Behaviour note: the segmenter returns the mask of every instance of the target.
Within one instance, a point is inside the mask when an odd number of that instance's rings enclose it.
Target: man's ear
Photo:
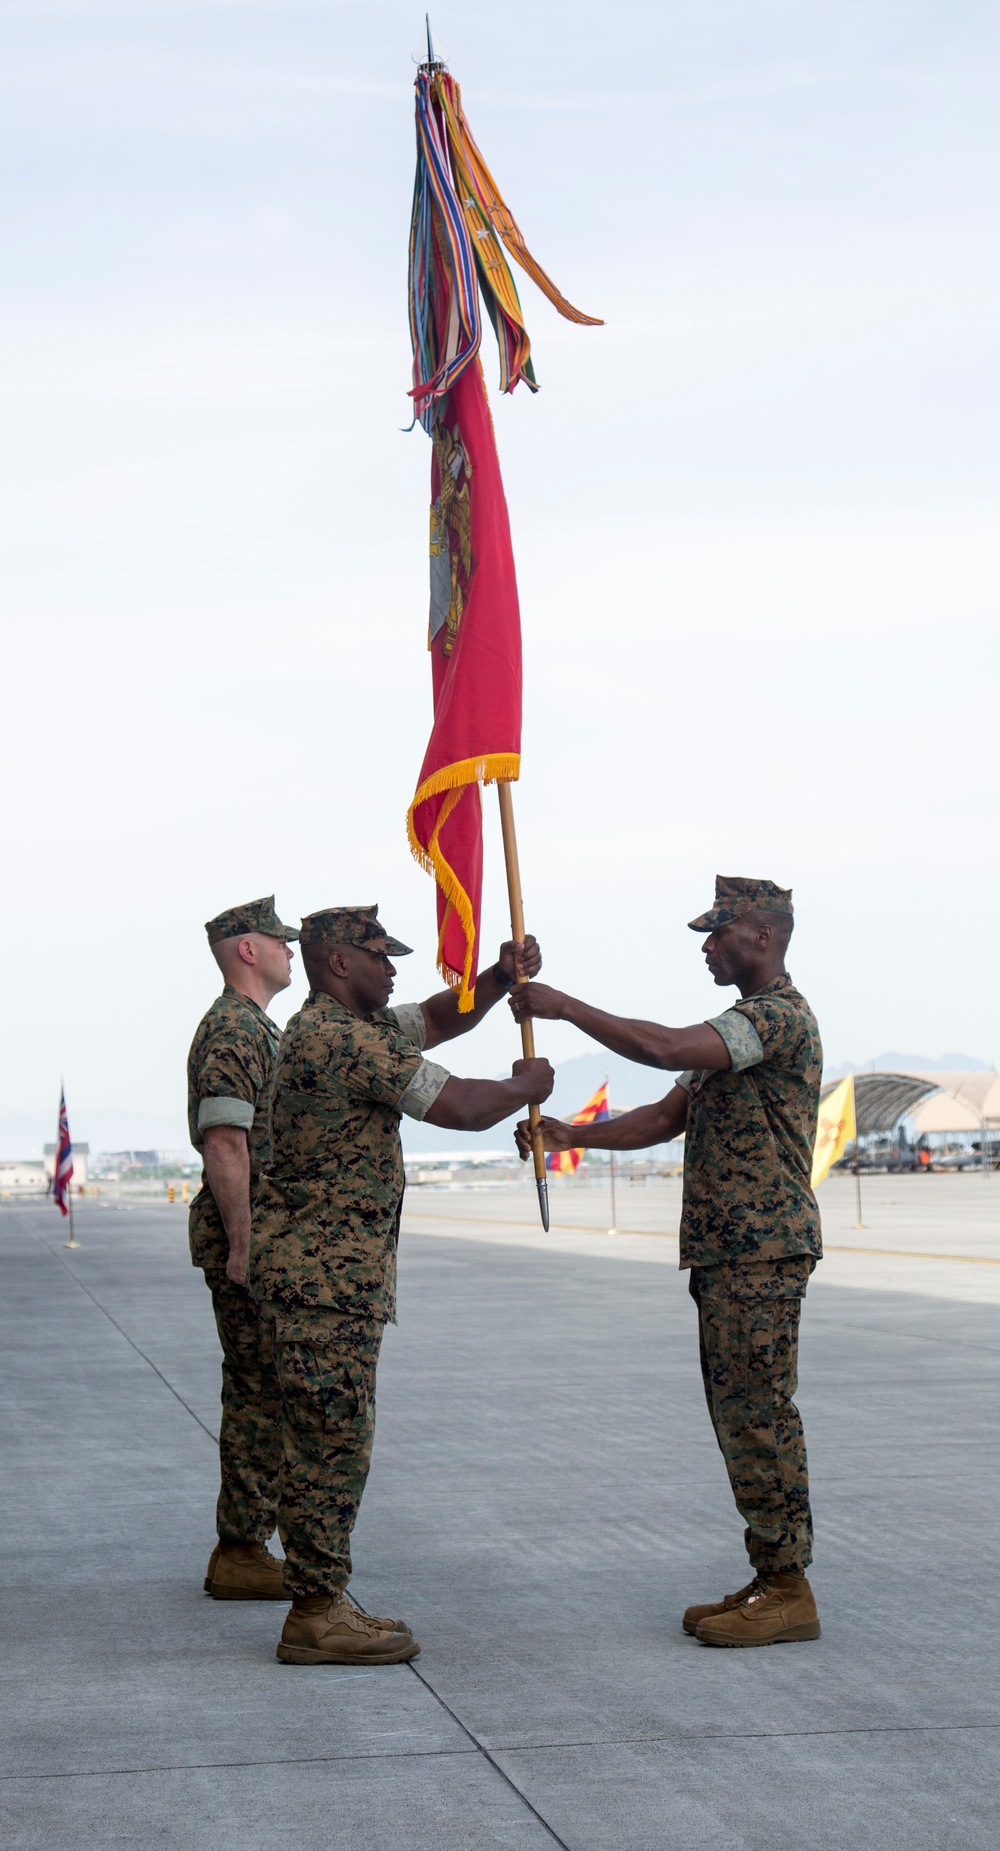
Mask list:
[[[238,944],[237,953],[241,961],[250,965],[255,964],[256,960],[255,948],[250,938],[242,938]]]
[[[334,949],[328,954],[327,963],[328,968],[335,977],[342,980],[350,976],[348,962],[342,950]]]

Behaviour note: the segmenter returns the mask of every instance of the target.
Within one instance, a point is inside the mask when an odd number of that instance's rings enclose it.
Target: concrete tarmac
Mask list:
[[[619,1190],[619,1238],[608,1239],[603,1191],[582,1186],[553,1191],[554,1233],[536,1230],[532,1188],[410,1192],[401,1252],[400,1323],[383,1345],[374,1467],[355,1538],[355,1594],[370,1610],[403,1614],[424,1647],[414,1665],[362,1670],[277,1664],[281,1605],[212,1602],[201,1591],[217,1487],[218,1356],[207,1292],[187,1261],[182,1208],[81,1201],[75,1253],[51,1203],[0,1201],[4,1411],[0,1433],[8,1511],[0,1769],[0,1830],[10,1851],[259,1851],[279,1843],[308,1851],[702,1851],[994,1851],[1000,1717],[993,1621],[1000,1548],[1000,1176],[869,1179],[859,1231],[849,1179],[833,1178],[820,1193],[831,1254],[812,1282],[804,1313],[801,1392],[814,1484],[821,1641],[746,1652],[711,1651],[680,1632],[682,1607],[738,1587],[747,1578],[741,1531],[701,1397],[692,1306],[676,1266],[676,1184]]]

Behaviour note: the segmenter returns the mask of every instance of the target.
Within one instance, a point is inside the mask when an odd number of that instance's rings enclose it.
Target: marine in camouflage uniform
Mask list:
[[[270,1122],[271,1149],[254,1205],[248,1281],[269,1331],[283,1406],[284,1465],[279,1520],[286,1551],[284,1580],[294,1602],[277,1651],[283,1662],[396,1662],[419,1649],[403,1622],[365,1619],[345,1596],[352,1570],[350,1540],[369,1469],[374,1435],[376,1370],[384,1325],[395,1321],[397,1244],[405,1176],[399,1133],[400,1115],[423,1119],[448,1087],[454,1106],[439,1122],[473,1129],[497,1122],[530,1097],[545,1098],[553,1080],[546,1062],[518,1062],[528,1079],[502,1082],[458,1080],[424,1055],[430,1021],[434,1042],[464,1031],[470,1018],[458,1016],[453,991],[422,1004],[371,1007],[371,997],[391,994],[392,959],[410,950],[387,935],[374,907],[326,909],[302,920],[302,949],[314,988],[286,1028],[273,1077]],[[476,983],[476,1011],[481,1015],[513,982],[498,965]],[[370,989],[363,1005],[349,975],[330,978],[331,965],[346,952],[366,954],[345,962]]]
[[[813,1537],[805,1440],[795,1400],[800,1304],[822,1249],[819,1211],[810,1183],[822,1073],[822,1050],[816,1017],[787,974],[780,974],[711,1021],[730,1053],[729,1070],[685,1071],[677,1082],[688,1094],[679,1263],[691,1270],[690,1291],[698,1307],[701,1365],[708,1405],[737,1505],[747,1524],[746,1541],[751,1564],[759,1573],[804,1572],[812,1560]],[[714,908],[691,923],[693,930],[710,934],[762,907],[791,915],[791,894],[766,884],[719,877]]]
[[[275,1071],[271,1103],[271,1157],[263,1173],[254,1208],[248,1280],[271,1335],[284,1409],[285,1457],[281,1518],[286,1550],[285,1586],[292,1595],[344,1590],[351,1577],[350,1539],[370,1463],[375,1421],[375,1373],[384,1325],[395,1320],[396,1247],[404,1181],[399,1114],[421,1118],[450,1077],[444,1068],[422,1058],[426,1026],[419,1005],[403,1005],[360,1018],[329,994],[313,992],[288,1023]],[[387,956],[404,955],[399,941],[380,935]],[[302,921],[306,944],[317,942],[311,918]]]
[[[221,1547],[212,1552],[205,1588],[219,1598],[281,1597],[280,1568],[261,1546],[274,1534],[282,1459],[281,1402],[268,1333],[246,1288],[229,1278],[230,1239],[206,1169],[189,1214],[191,1262],[203,1270],[211,1296],[222,1353],[222,1414],[220,1432],[220,1493],[217,1508],[217,1531]],[[188,1118],[191,1143],[203,1154],[206,1135],[214,1127],[228,1127],[245,1134],[249,1164],[249,1199],[254,1195],[269,1150],[268,1094],[281,1033],[258,1002],[228,981],[196,1029],[188,1059]],[[232,908],[206,924],[209,944],[240,982],[243,965],[225,954],[246,934],[284,942],[298,938],[297,929],[284,926],[275,913],[273,896]]]
[[[819,1627],[804,1571],[812,1561],[813,1538],[805,1441],[795,1400],[801,1300],[822,1249],[819,1211],[810,1184],[822,1069],[822,1051],[816,1018],[782,966],[793,915],[791,893],[769,882],[719,876],[714,907],[690,925],[707,936],[706,957],[716,982],[739,982],[744,994],[732,1008],[691,1030],[659,1030],[652,1024],[625,1023],[564,998],[559,1014],[631,1057],[671,1068],[687,1052],[697,1059],[663,1101],[604,1126],[573,1128],[571,1141],[597,1147],[638,1149],[685,1133],[685,1156],[679,1258],[698,1309],[701,1370],[709,1412],[741,1516],[755,1580],[726,1602],[687,1610],[684,1625],[706,1643],[747,1644],[818,1635]],[[543,1121],[557,1149],[564,1131]],[[540,985],[519,993],[527,1009]],[[765,981],[745,981],[755,970]],[[543,1005],[532,1013],[558,1013]]]

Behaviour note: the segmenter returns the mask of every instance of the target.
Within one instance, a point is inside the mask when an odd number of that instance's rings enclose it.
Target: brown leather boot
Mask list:
[[[396,1619],[372,1615],[359,1607],[349,1592],[345,1590],[344,1597],[350,1606],[364,1618],[374,1622],[378,1627],[399,1633],[408,1633],[409,1629],[405,1622]]]
[[[737,1647],[810,1640],[820,1637],[820,1624],[810,1584],[803,1574],[760,1571],[752,1589],[739,1604],[700,1623],[696,1631],[697,1640],[707,1645]]]
[[[739,1591],[726,1596],[722,1601],[689,1606],[684,1612],[682,1623],[684,1632],[692,1637],[696,1634],[698,1626],[703,1620],[723,1613],[743,1603],[759,1586],[756,1575],[751,1583]]]
[[[358,1610],[343,1592],[308,1597],[295,1597],[293,1606],[286,1618],[276,1654],[279,1661],[289,1664],[395,1664],[415,1657],[421,1649],[404,1623],[372,1619]]]
[[[270,1553],[264,1544],[259,1542],[231,1543],[219,1542],[210,1562],[211,1581],[206,1580],[206,1589],[215,1599],[254,1600],[288,1600],[282,1579],[282,1563]]]
[[[204,1591],[210,1594],[212,1590],[212,1582],[217,1564],[221,1545],[217,1542],[210,1556],[204,1581]]]

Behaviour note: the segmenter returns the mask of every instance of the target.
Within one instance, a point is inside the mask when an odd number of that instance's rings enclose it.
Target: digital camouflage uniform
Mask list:
[[[192,1263],[203,1270],[211,1296],[222,1353],[222,1414],[220,1430],[220,1493],[217,1509],[217,1535],[225,1543],[264,1542],[274,1533],[281,1465],[281,1403],[268,1332],[251,1297],[227,1278],[228,1238],[205,1172],[189,1213],[189,1235]],[[188,1118],[191,1143],[201,1153],[208,1127],[229,1124],[247,1132],[252,1200],[268,1150],[267,1096],[281,1033],[257,1003],[227,985],[199,1023],[188,1057]],[[262,931],[271,936],[298,937],[275,917],[272,898],[231,909],[206,926],[210,944],[242,932]]]
[[[730,1070],[682,1073],[677,1082],[689,1092],[679,1264],[690,1269],[690,1290],[698,1308],[701,1367],[709,1411],[746,1531],[749,1560],[757,1571],[806,1570],[813,1556],[806,1447],[796,1403],[799,1314],[809,1277],[822,1253],[819,1211],[810,1184],[822,1069],[822,1051],[816,1018],[788,976],[782,975],[711,1021],[731,1052]],[[719,880],[719,887],[768,891],[758,905],[790,911],[790,896],[766,883]],[[705,932],[725,922],[719,905],[692,926]]]
[[[295,1596],[344,1590],[351,1576],[350,1540],[369,1468],[374,1434],[376,1368],[384,1324],[395,1321],[396,1252],[405,1174],[398,1128],[401,1114],[422,1118],[448,1079],[447,1070],[421,1057],[427,1028],[419,1005],[401,1005],[360,1018],[326,993],[312,992],[285,1030],[271,1091],[271,1157],[263,1173],[254,1209],[249,1272],[250,1286],[270,1330],[283,1410],[284,1463],[279,1519],[285,1550],[284,1587]],[[406,948],[366,929],[376,909],[341,909],[303,919],[303,944],[341,937],[401,956]]]

